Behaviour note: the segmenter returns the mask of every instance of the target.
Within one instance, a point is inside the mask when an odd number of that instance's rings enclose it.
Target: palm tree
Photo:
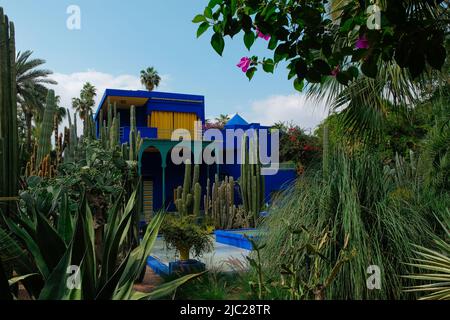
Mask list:
[[[87,82],[84,85],[80,93],[80,97],[72,99],[72,105],[73,107],[79,115],[83,121],[92,111],[92,107],[96,104],[94,99],[97,94],[96,91],[98,90],[91,83]]]
[[[28,150],[31,150],[32,130],[33,132],[32,123],[33,117],[38,121],[41,117],[44,109],[45,99],[47,92],[46,84],[58,84],[53,80],[48,78],[53,72],[46,69],[37,69],[47,62],[42,59],[30,59],[33,52],[29,50],[23,52],[18,52],[15,63],[16,73],[17,99],[18,105],[21,109],[24,116],[27,136],[26,141]]]
[[[154,67],[150,67],[145,70],[141,70],[141,81],[142,85],[144,85],[148,91],[152,91],[159,86],[161,79],[157,71]]]
[[[229,115],[225,114],[221,114],[216,118],[215,119],[216,121],[218,126],[220,127],[224,127],[225,125],[230,119]]]

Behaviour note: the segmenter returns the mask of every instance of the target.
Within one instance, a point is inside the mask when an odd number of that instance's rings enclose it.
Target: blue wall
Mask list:
[[[161,158],[160,153],[147,153],[149,152],[143,154],[142,163],[142,175],[144,180],[153,180],[153,204],[154,210],[158,210],[162,207],[169,208],[169,212],[175,210],[174,203],[174,191],[178,186],[182,186],[184,181],[185,165],[175,165],[170,158],[170,152],[167,158],[167,166],[165,170],[166,182],[166,202],[163,206],[162,201],[162,177]],[[203,197],[206,191],[207,179],[208,175],[207,171],[209,170],[209,175],[214,178],[215,170],[215,166],[209,166],[202,164],[200,167],[200,183],[202,187],[201,206],[203,209]]]

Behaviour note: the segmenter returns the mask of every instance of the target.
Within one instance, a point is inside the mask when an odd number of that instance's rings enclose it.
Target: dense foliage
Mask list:
[[[232,38],[243,31],[245,46],[250,50],[257,37],[269,40],[268,49],[273,51],[273,57],[267,58],[252,57],[240,63],[248,62],[244,70],[250,80],[260,64],[265,72],[273,72],[275,66],[283,60],[288,64],[289,79],[294,78],[295,89],[302,90],[304,82],[319,83],[329,76],[334,75],[341,84],[346,85],[361,73],[374,79],[383,63],[393,63],[408,70],[413,78],[422,74],[427,66],[440,70],[447,55],[443,45],[448,19],[445,13],[449,6],[443,0],[392,0],[380,1],[378,6],[374,6],[371,1],[309,1],[235,0],[228,1],[218,0],[211,0],[202,14],[197,15],[192,22],[200,24],[196,35],[200,36],[212,26],[213,32],[210,43],[217,53],[222,55],[225,45],[224,37],[228,36]],[[378,13],[380,21],[375,20]]]
[[[280,162],[291,162],[295,163],[299,172],[300,173],[304,172],[305,168],[311,164],[320,160],[321,152],[321,147],[319,139],[317,137],[308,134],[298,126],[293,124],[277,123],[273,127],[280,131]]]
[[[320,263],[321,284],[325,282],[326,276],[338,259],[339,251],[347,241],[350,249],[355,250],[355,257],[345,264],[335,280],[325,292],[325,297],[331,299],[372,299],[376,298],[393,299],[406,298],[402,293],[403,283],[398,275],[407,273],[412,270],[404,264],[413,254],[414,248],[411,243],[426,245],[430,243],[429,234],[433,234],[436,226],[433,214],[443,218],[450,201],[448,193],[430,189],[423,184],[423,174],[417,170],[418,163],[413,156],[409,163],[399,158],[393,166],[383,166],[381,159],[376,153],[358,152],[349,157],[342,152],[333,152],[327,177],[318,172],[308,174],[298,180],[297,185],[287,192],[271,209],[265,224],[267,236],[263,241],[267,246],[262,250],[264,265],[267,273],[273,279],[279,278],[284,264],[292,263],[291,259],[297,256],[296,249],[308,243],[307,233],[301,232],[293,236],[297,244],[294,248],[289,246],[292,235],[290,229],[299,230],[305,229],[312,234],[319,235],[326,232],[331,239],[323,253],[323,259]],[[367,268],[374,264],[381,268],[383,290],[368,290],[366,286]],[[315,274],[308,269],[308,256],[300,256],[294,263],[298,266],[307,266],[299,269],[299,277],[306,279]]]

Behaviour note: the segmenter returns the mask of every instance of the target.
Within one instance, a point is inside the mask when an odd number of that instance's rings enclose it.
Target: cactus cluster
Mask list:
[[[54,178],[56,175],[56,165],[54,164],[50,155],[47,155],[41,162],[40,166],[36,167],[34,166],[35,162],[32,162],[35,158],[34,154],[31,158],[31,160],[27,163],[26,168],[26,176],[38,176],[44,178]]]
[[[27,162],[25,170],[25,177],[38,176],[44,178],[52,178],[56,177],[57,171],[57,167],[62,163],[63,159],[63,145],[62,143],[64,135],[60,134],[57,141],[56,147],[54,152],[51,152],[42,159],[39,166],[36,165],[37,162],[36,159],[38,151],[38,145],[34,144],[31,155],[30,160]]]
[[[229,229],[243,227],[248,227],[248,222],[246,222],[244,207],[235,205],[235,196],[234,194],[235,182],[233,177],[225,177],[223,181],[219,181],[219,177],[217,174],[211,189],[210,184],[210,179],[207,180],[206,194],[204,197],[204,203],[205,215],[214,226],[219,229]]]
[[[242,195],[243,204],[246,212],[253,217],[254,224],[256,225],[259,219],[259,215],[264,206],[265,200],[265,185],[264,178],[261,174],[261,165],[257,162],[259,161],[258,150],[258,140],[256,134],[253,137],[243,136],[242,149],[241,175],[239,183]]]
[[[120,145],[120,113],[117,112],[117,104],[112,104],[108,100],[107,116],[105,121],[104,116],[103,110],[104,109],[100,110],[99,119],[99,137],[102,144],[105,149],[116,150]]]
[[[188,159],[185,163],[185,170],[184,181],[183,186],[179,186],[176,191],[175,204],[177,210],[180,214],[185,216],[189,215],[200,216],[200,211],[201,193],[202,189],[199,180],[200,169],[199,165],[195,165],[193,171],[193,177],[192,175],[192,165]]]
[[[15,210],[16,205],[13,201],[16,199],[18,191],[18,141],[16,88],[15,81],[16,76],[15,71],[15,35],[13,23],[9,21],[2,8],[0,8],[0,205],[5,214],[13,214]]]

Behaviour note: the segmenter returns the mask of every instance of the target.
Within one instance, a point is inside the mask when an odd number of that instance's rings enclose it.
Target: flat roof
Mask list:
[[[94,119],[95,118],[96,120],[101,109],[107,102],[109,97],[119,97],[130,98],[136,101],[142,101],[144,105],[148,100],[152,99],[165,100],[177,100],[181,102],[186,102],[204,104],[205,100],[204,96],[200,95],[184,94],[179,93],[159,92],[155,91],[135,90],[108,89],[106,89],[102,98],[97,108]]]

